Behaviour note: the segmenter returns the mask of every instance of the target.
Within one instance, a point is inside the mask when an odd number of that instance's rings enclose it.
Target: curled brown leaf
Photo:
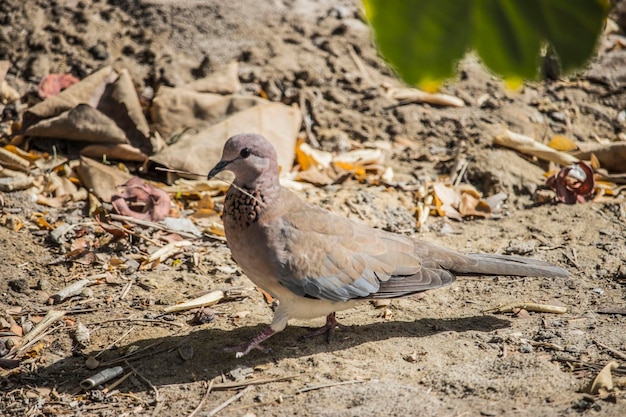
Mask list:
[[[133,177],[127,183],[122,186],[123,190],[121,194],[117,194],[112,197],[111,202],[116,212],[119,214],[145,220],[160,221],[169,215],[171,199],[164,190],[146,183],[138,177]]]
[[[546,180],[546,185],[556,192],[558,200],[567,204],[574,204],[578,202],[585,202],[589,200],[593,197],[593,192],[595,188],[595,182],[593,170],[590,165],[582,161],[580,161],[575,164],[563,168],[558,173],[553,175]]]

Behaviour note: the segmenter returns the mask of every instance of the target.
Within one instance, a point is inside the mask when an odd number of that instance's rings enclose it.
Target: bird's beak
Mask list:
[[[221,161],[217,163],[215,167],[211,169],[206,179],[210,179],[225,169],[232,161],[228,160],[221,160]]]

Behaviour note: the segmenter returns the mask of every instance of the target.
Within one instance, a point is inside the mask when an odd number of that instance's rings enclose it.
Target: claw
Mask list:
[[[330,313],[327,317],[325,325],[313,330],[306,334],[301,336],[300,339],[303,340],[319,336],[325,334],[327,335],[327,341],[330,342],[332,341],[336,328],[344,329],[348,329],[352,327],[350,326],[344,325],[338,322],[335,316],[335,313]]]
[[[236,358],[240,358],[246,355],[254,349],[259,350],[265,353],[267,353],[271,350],[261,345],[261,343],[276,333],[271,327],[268,327],[261,332],[247,343],[241,344],[242,345],[228,346],[224,347],[223,350],[230,353],[235,353]]]

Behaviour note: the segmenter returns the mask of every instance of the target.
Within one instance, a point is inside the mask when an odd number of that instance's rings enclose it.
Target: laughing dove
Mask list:
[[[260,343],[284,329],[290,319],[309,319],[327,315],[327,324],[314,333],[332,332],[338,325],[334,312],[350,308],[360,301],[371,299],[388,299],[408,296],[452,284],[458,275],[501,275],[563,277],[569,275],[566,270],[539,260],[492,254],[465,254],[408,237],[369,227],[308,203],[280,185],[276,153],[269,141],[257,134],[239,134],[226,141],[221,159],[208,175],[210,179],[223,170],[234,172],[235,178],[225,197],[223,219],[227,241],[234,258],[246,275],[258,286],[280,301],[271,325],[247,343],[227,349],[240,357],[255,349],[265,350]]]

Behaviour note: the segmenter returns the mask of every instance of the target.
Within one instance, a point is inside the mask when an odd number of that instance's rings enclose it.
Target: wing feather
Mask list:
[[[408,237],[370,228],[333,214],[325,210],[308,206],[306,211],[291,212],[281,218],[280,233],[282,238],[279,249],[279,281],[297,295],[336,301],[346,301],[359,298],[394,298],[443,286],[454,281],[455,275],[436,264],[425,266],[415,242]]]

